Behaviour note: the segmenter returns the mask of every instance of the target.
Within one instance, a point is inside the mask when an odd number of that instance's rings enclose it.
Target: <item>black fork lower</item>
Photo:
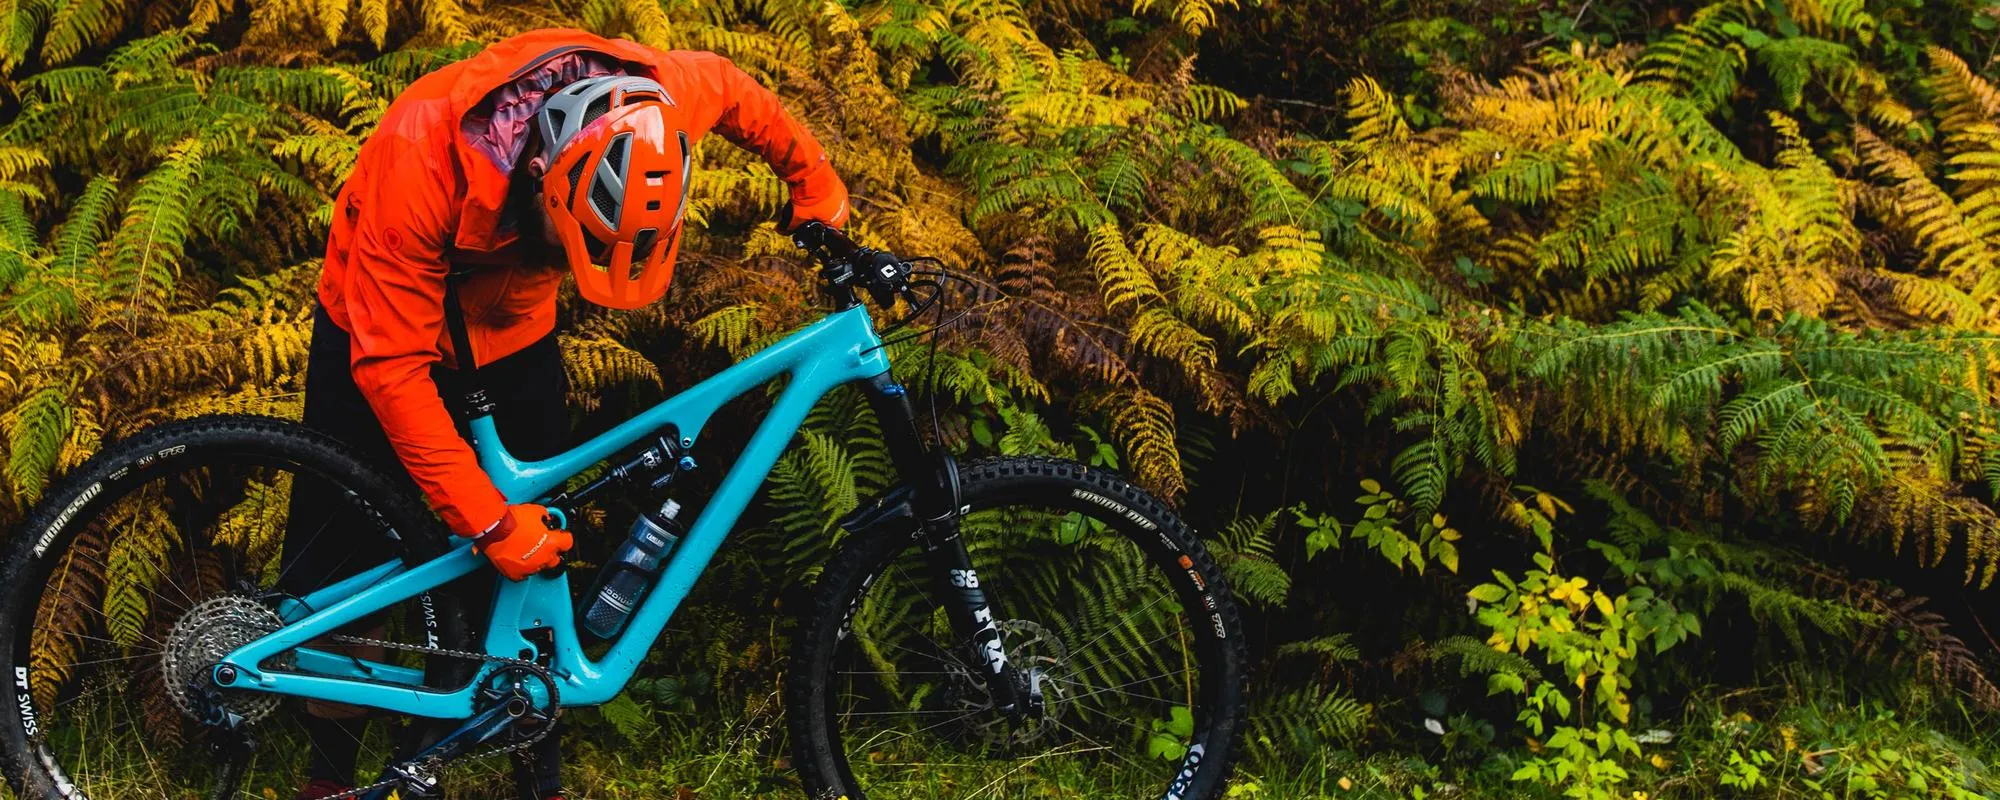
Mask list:
[[[917,427],[915,411],[905,388],[887,372],[860,383],[880,424],[892,460],[906,485],[912,488],[911,508],[932,574],[932,580],[958,640],[964,644],[978,680],[984,682],[997,710],[1017,721],[1032,710],[1014,666],[1007,659],[1004,637],[997,624],[997,615],[986,596],[968,550],[959,533],[958,520],[965,510],[961,503],[956,462],[940,445],[936,450],[926,446]]]

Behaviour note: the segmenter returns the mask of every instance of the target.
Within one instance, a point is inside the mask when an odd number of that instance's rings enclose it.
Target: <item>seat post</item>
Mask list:
[[[472,349],[463,311],[456,286],[469,273],[453,272],[446,275],[443,310],[456,361],[456,373],[461,391],[458,408],[454,409],[461,419],[468,420],[492,415],[495,406],[478,375],[478,363]]]

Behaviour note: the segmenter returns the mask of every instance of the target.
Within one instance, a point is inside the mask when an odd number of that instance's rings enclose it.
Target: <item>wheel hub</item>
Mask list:
[[[1024,746],[1045,738],[1058,728],[1065,709],[1066,687],[1076,685],[1066,646],[1055,632],[1035,622],[1015,619],[995,623],[1006,643],[1005,652],[1019,682],[1018,693],[1027,700],[1028,709],[1017,718],[997,712],[991,692],[984,682],[962,667],[954,666],[954,687],[950,701],[961,711],[968,712],[964,719],[967,733],[993,746]]]
[[[195,605],[174,624],[163,646],[162,676],[169,696],[180,711],[193,720],[206,722],[213,718],[211,705],[218,696],[222,705],[244,723],[255,722],[269,714],[281,700],[277,695],[261,692],[217,688],[208,673],[214,665],[236,649],[280,629],[284,623],[274,610],[248,597],[227,594]]]

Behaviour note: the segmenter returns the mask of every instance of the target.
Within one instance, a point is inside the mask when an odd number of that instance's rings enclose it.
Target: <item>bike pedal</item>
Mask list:
[[[404,764],[390,768],[392,775],[400,784],[400,788],[392,790],[390,797],[405,797],[425,800],[442,796],[440,776],[425,769],[422,765]]]

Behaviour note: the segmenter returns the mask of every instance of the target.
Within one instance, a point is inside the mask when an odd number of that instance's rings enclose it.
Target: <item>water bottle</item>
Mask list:
[[[597,637],[607,640],[615,638],[623,629],[630,616],[650,587],[661,566],[679,539],[682,529],[676,519],[681,505],[668,499],[657,511],[644,512],[634,521],[627,539],[613,555],[600,574],[594,600],[583,616],[583,627]]]

